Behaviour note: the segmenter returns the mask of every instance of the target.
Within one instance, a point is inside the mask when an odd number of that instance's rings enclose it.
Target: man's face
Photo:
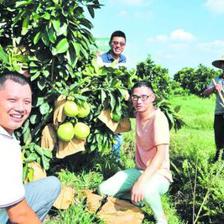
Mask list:
[[[11,80],[6,80],[8,81],[5,81],[4,85],[0,87],[0,126],[2,126],[8,133],[12,134],[14,130],[19,129],[17,128],[21,127],[24,122],[28,117],[31,111],[32,95],[30,87],[28,84],[24,85],[22,85]]]
[[[133,106],[135,108],[136,112],[144,112],[148,110],[149,108],[153,106],[153,101],[155,100],[155,96],[153,92],[148,87],[142,86],[144,87],[139,87],[134,89],[131,97]]]
[[[121,37],[115,37],[117,36],[113,37],[111,43],[110,42],[111,50],[112,51],[114,55],[119,56],[120,56],[120,54],[124,51],[126,43],[125,38]]]

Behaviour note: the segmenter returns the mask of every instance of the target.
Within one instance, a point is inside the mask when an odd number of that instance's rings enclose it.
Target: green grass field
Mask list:
[[[205,161],[206,164],[214,158],[215,149],[213,131],[214,98],[202,99],[195,96],[182,96],[180,97],[173,97],[171,101],[172,105],[175,106],[180,105],[181,109],[179,113],[185,122],[185,126],[181,129],[175,132],[173,129],[171,132],[171,143],[170,150],[172,165],[171,167],[174,174],[182,171],[182,164],[184,164],[188,161]],[[108,157],[93,159],[93,166],[85,166],[85,164],[75,172],[68,171],[68,169],[64,169],[59,172],[59,177],[63,183],[69,184],[75,188],[77,193],[75,204],[65,211],[56,211],[44,222],[47,224],[78,224],[103,223],[94,214],[90,214],[86,209],[85,202],[79,195],[80,190],[88,188],[89,189],[95,190],[98,185],[105,177],[105,173],[111,175],[119,169],[116,163]],[[185,182],[187,186],[177,186],[180,184],[179,175],[174,176],[174,183],[172,184],[170,193],[162,197],[162,199],[165,210],[169,220],[169,224],[192,223],[184,219],[187,216],[182,214],[188,197],[191,198],[191,193],[186,194],[186,201],[183,195],[186,193],[179,189],[188,189],[188,182]],[[134,136],[134,131],[124,134],[124,141],[121,159],[124,167],[126,168],[134,165],[133,159],[134,155],[134,144],[133,140]],[[155,223],[150,208],[144,207],[145,217],[143,224]],[[201,191],[201,196],[197,200],[203,200],[203,191]],[[182,196],[182,200],[177,194],[177,192],[181,192]],[[184,174],[178,173],[185,180]]]
[[[214,108],[214,98],[209,98],[203,99],[192,95],[192,96],[177,97],[172,99],[171,103],[175,106],[180,105],[181,109],[179,113],[185,122],[185,126],[180,130],[176,132],[172,129],[171,136],[171,153],[177,153],[186,157],[197,156],[200,158],[208,159],[214,156],[215,151],[214,136],[213,130]]]

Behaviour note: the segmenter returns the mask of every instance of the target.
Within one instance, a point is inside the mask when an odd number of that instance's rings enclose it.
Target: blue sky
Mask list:
[[[224,53],[224,0],[103,0],[99,1],[104,5],[101,9],[97,10],[95,17],[92,21],[94,26],[93,33],[94,37],[110,37],[111,33],[116,30],[121,30],[125,32],[127,37],[127,44],[124,52],[128,59],[128,68],[134,67],[139,62],[144,61],[149,53],[154,62],[163,66],[169,69],[171,75],[184,67],[197,67],[200,63],[210,67],[212,61],[221,57]]]

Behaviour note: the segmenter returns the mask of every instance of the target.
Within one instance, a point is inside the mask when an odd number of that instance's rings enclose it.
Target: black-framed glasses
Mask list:
[[[145,101],[149,98],[149,95],[139,95],[141,96],[136,95],[132,95],[131,97],[132,101],[138,101],[138,99],[142,99],[140,100]]]
[[[122,47],[126,45],[126,43],[125,42],[113,41],[112,42],[113,45],[118,45],[122,46]]]

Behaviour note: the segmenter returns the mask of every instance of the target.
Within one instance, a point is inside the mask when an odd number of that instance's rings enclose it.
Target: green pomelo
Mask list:
[[[72,101],[67,101],[64,105],[64,114],[69,117],[75,117],[78,113],[78,107],[76,103]]]
[[[74,129],[74,133],[75,137],[79,139],[84,140],[87,138],[90,133],[90,129],[89,126],[81,122],[79,122],[75,124]]]
[[[115,122],[119,122],[121,120],[121,116],[117,114],[113,113],[112,114],[111,119]]]
[[[71,122],[67,122],[65,123],[60,125],[57,130],[57,134],[60,139],[64,141],[70,141],[74,136],[74,128],[72,123]]]
[[[84,104],[78,107],[78,112],[77,116],[80,118],[84,118],[88,116],[90,112],[90,108],[91,109],[89,104],[86,102]]]

